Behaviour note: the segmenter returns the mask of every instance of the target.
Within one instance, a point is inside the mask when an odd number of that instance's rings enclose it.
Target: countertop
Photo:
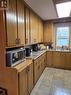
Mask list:
[[[25,58],[27,59],[31,59],[35,60],[36,59],[46,52],[52,51],[55,52],[62,52],[67,53],[71,53],[71,50],[65,50],[53,49],[47,49],[43,50],[40,50],[36,52],[32,52],[30,56]]]
[[[34,60],[36,59],[46,52],[48,50],[40,50],[36,52],[32,52],[30,56],[28,57],[25,58],[30,58]]]
[[[54,49],[49,49],[46,51],[52,51],[56,52],[54,51],[59,52],[64,52],[71,53],[71,50],[66,50]]]

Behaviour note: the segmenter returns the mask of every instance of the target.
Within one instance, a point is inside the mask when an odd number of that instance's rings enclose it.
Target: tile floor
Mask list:
[[[71,71],[58,69],[50,68],[46,68],[38,81],[30,95],[71,95]]]

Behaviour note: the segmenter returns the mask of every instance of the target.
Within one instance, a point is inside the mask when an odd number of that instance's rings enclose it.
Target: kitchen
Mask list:
[[[70,92],[71,86],[70,87],[71,81],[71,56],[71,30],[71,1],[69,0],[41,0],[43,1],[37,0],[39,1],[33,0],[1,0],[0,3],[0,95],[71,95],[71,90]],[[59,14],[59,10],[63,8],[67,8],[65,9]],[[66,6],[61,7],[62,5],[63,4]],[[62,15],[63,12],[64,15]],[[58,6],[61,5],[60,7]]]

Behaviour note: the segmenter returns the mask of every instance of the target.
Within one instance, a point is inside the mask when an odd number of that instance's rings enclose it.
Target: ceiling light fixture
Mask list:
[[[70,16],[71,10],[71,1],[69,2],[67,2],[56,4],[56,7],[58,15],[59,18],[68,17]]]

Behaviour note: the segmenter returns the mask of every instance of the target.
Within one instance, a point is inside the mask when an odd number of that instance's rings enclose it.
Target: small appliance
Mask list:
[[[6,57],[6,65],[10,67],[13,66],[14,66],[22,62],[23,60],[24,62],[25,56],[25,49],[21,48],[19,49],[8,51],[7,50]]]
[[[25,51],[26,57],[29,57],[31,53],[31,48],[25,48]]]
[[[38,44],[34,44],[33,46],[32,44],[32,50],[37,52],[38,50]]]

